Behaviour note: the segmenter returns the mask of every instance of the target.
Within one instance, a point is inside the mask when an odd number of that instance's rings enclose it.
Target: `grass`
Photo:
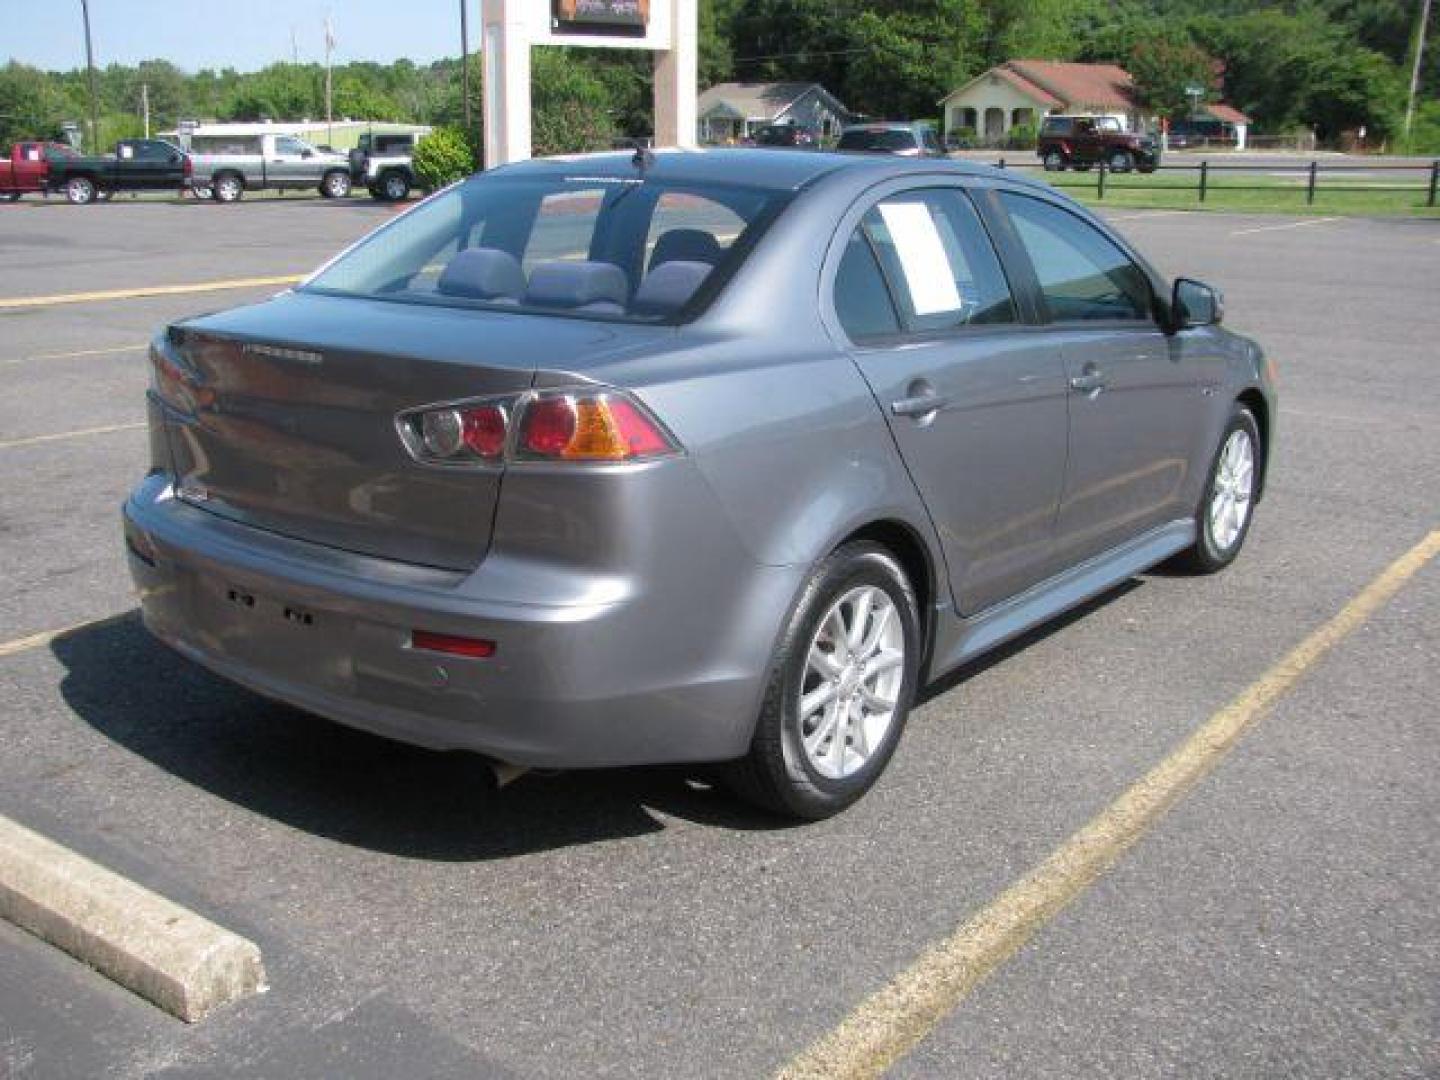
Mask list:
[[[1366,179],[1340,178],[1320,173],[1314,203],[1306,203],[1306,177],[1302,172],[1279,177],[1253,173],[1210,173],[1205,202],[1199,202],[1199,172],[1106,175],[1104,199],[1098,196],[1098,173],[1041,174],[1026,169],[1028,175],[1041,175],[1057,188],[1090,205],[1145,209],[1180,209],[1333,216],[1356,215],[1440,217],[1440,207],[1427,207],[1428,173],[1376,173]]]

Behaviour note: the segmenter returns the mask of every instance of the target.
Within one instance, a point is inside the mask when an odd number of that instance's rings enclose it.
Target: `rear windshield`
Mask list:
[[[788,193],[739,185],[697,184],[585,175],[569,177],[484,175],[442,192],[362,241],[303,286],[310,291],[404,302],[558,314],[608,320],[674,322],[697,315],[786,202]]]
[[[913,133],[903,129],[884,129],[879,131],[857,130],[847,131],[843,133],[838,146],[839,150],[878,150],[891,151],[916,148],[916,141]]]

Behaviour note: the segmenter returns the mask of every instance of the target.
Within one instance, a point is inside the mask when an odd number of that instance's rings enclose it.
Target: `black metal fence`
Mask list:
[[[1440,160],[1424,163],[1325,163],[1315,160],[1304,163],[1240,163],[1212,162],[1207,159],[1198,163],[1166,164],[1149,173],[1127,170],[1120,172],[1113,170],[1102,160],[1093,167],[1097,198],[1103,199],[1115,176],[1125,176],[1124,190],[1195,191],[1201,204],[1214,191],[1257,191],[1276,192],[1280,189],[1273,183],[1237,183],[1222,179],[1226,173],[1245,174],[1295,174],[1303,178],[1307,205],[1313,205],[1318,192],[1386,192],[1423,194],[1426,207],[1436,207],[1440,186]],[[1322,178],[1336,178],[1347,173],[1356,174],[1393,173],[1418,175],[1415,183],[1366,184],[1362,187],[1347,186],[1343,183],[1332,183],[1328,189],[1323,189]],[[1196,173],[1195,184],[1146,184],[1143,179],[1156,173]],[[1000,168],[1043,169],[1043,162],[1001,158],[996,163]],[[1078,183],[1056,185],[1065,189],[1087,186]]]

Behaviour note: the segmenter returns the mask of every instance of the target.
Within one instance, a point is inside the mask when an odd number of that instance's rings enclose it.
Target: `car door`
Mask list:
[[[1069,448],[1067,473],[1056,526],[1056,556],[1063,565],[1099,554],[1159,524],[1189,515],[1181,500],[1204,415],[1199,365],[1158,323],[1149,275],[1111,238],[1084,217],[1047,199],[1007,191],[998,197],[1028,262],[1053,341],[1064,357],[1069,389]]]
[[[873,392],[940,537],[957,610],[969,616],[1025,589],[1045,576],[1052,559],[1054,517],[1063,482],[1067,441],[1065,373],[1061,355],[1016,329],[1020,316],[1001,264],[973,204],[960,186],[902,187],[853,211],[836,242],[845,244],[834,272],[830,301],[852,357]]]
[[[275,136],[266,162],[269,181],[272,186],[289,187],[307,186],[312,180],[318,183],[318,168],[311,164],[314,155],[304,143],[290,136]],[[308,150],[311,156],[306,156]]]
[[[1072,157],[1075,162],[1088,165],[1097,161],[1100,155],[1100,137],[1093,120],[1086,118],[1079,118],[1073,121],[1074,131],[1072,138]]]

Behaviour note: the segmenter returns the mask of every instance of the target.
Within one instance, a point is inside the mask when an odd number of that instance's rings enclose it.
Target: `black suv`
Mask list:
[[[843,151],[891,154],[914,157],[945,157],[945,152],[930,124],[906,122],[877,122],[848,126],[843,130],[837,149]]]
[[[1058,171],[1071,167],[1084,170],[1103,162],[1113,172],[1125,172],[1135,169],[1143,173],[1153,172],[1159,166],[1161,151],[1158,141],[1148,134],[1126,132],[1117,118],[1111,116],[1050,116],[1045,118],[1038,139],[1037,152],[1047,171]]]

